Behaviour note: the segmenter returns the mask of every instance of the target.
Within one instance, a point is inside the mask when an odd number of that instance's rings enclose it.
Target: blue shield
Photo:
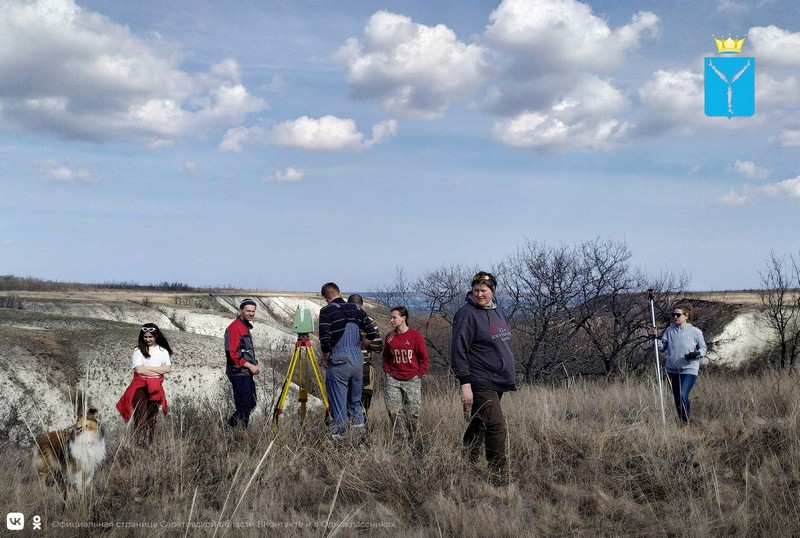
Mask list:
[[[704,61],[705,66],[704,77],[705,112],[706,116],[724,116],[730,118],[734,116],[753,116],[755,105],[755,59],[751,57],[706,57]]]

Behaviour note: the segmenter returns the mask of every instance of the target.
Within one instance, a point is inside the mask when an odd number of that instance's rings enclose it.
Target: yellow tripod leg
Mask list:
[[[276,431],[278,424],[278,420],[283,411],[284,406],[293,377],[294,371],[300,356],[300,348],[296,347],[292,355],[289,365],[286,378],[284,384],[281,395],[275,408],[273,415],[272,429]]]
[[[308,397],[308,364],[307,366],[308,357],[307,352],[304,356],[301,350],[300,367],[299,399],[298,400],[300,408],[300,422],[303,426],[306,414]],[[297,348],[300,351],[304,345]]]
[[[328,400],[327,394],[320,370],[317,362],[315,353],[312,347],[309,346],[306,356],[312,367],[323,402],[325,406],[326,417],[330,419],[330,406]]]

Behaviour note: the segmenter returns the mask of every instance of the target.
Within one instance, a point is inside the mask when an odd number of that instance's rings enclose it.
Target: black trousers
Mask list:
[[[249,422],[249,418],[251,413],[256,406],[256,389],[254,380],[251,375],[242,375],[240,376],[229,376],[232,385],[235,408],[235,411],[228,421],[229,426],[234,427],[240,424],[247,428]]]
[[[505,472],[507,467],[506,448],[506,431],[504,417],[500,401],[504,393],[490,390],[473,389],[473,401],[469,423],[463,438],[463,443],[471,460],[475,461],[479,458],[481,449],[484,444],[486,458],[492,471],[500,473]]]

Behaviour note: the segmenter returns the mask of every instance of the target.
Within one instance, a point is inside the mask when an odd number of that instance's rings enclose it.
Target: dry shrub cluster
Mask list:
[[[335,445],[325,436],[319,415],[310,413],[304,428],[292,414],[285,414],[276,433],[266,420],[254,422],[248,431],[226,432],[227,402],[205,400],[175,401],[169,416],[160,418],[156,442],[148,449],[134,446],[127,431],[118,439],[109,439],[110,455],[91,492],[62,499],[56,492],[41,492],[23,462],[25,455],[4,449],[3,482],[10,485],[0,496],[7,509],[42,516],[50,536],[184,536],[227,536],[278,535],[313,536],[591,536],[795,536],[800,534],[800,458],[798,389],[794,377],[770,374],[759,377],[702,375],[693,393],[693,424],[681,428],[673,419],[674,411],[665,399],[668,423],[664,427],[653,383],[633,379],[614,383],[571,380],[558,387],[526,387],[503,398],[510,432],[511,486],[496,489],[487,482],[484,468],[472,468],[460,458],[459,444],[464,425],[455,390],[429,383],[421,419],[422,453],[392,444],[383,403],[377,398],[370,413],[372,429],[365,444],[354,439]],[[87,529],[52,526],[54,522],[87,522],[136,526]]]

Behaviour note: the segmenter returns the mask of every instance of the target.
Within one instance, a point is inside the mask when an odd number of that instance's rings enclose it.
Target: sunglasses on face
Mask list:
[[[142,332],[149,333],[153,333],[157,330],[156,329],[155,327],[142,327],[141,330]]]
[[[679,317],[685,315],[682,313],[671,313],[672,317]]]

